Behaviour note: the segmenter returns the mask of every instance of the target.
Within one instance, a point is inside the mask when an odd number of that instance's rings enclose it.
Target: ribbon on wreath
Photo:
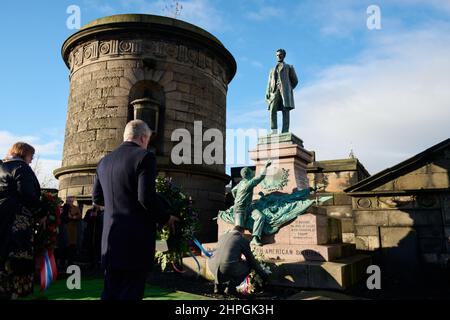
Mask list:
[[[198,248],[209,258],[213,257],[212,256],[212,254],[204,249],[204,248],[198,240],[194,237],[193,236],[193,241]]]
[[[192,241],[188,239],[189,245],[194,251],[194,244],[199,248],[208,259],[212,257],[212,254],[206,250],[198,240],[194,237],[192,237]],[[198,272],[197,270],[197,275],[199,276],[201,272],[201,266],[198,260],[195,255],[190,251],[192,250],[188,250],[188,254],[192,257],[197,266]],[[175,271],[179,273],[183,273],[186,271],[181,270],[176,267],[175,263],[172,263],[172,266]]]
[[[40,288],[42,292],[48,289],[51,283],[57,279],[57,271],[54,254],[52,249],[45,251],[43,255],[39,257],[40,275]]]

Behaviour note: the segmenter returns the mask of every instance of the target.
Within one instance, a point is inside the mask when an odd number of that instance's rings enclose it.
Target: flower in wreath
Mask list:
[[[61,208],[62,200],[57,195],[47,191],[43,191],[41,194],[39,211],[37,215],[36,228],[34,240],[35,246],[35,254],[38,256],[44,254],[47,250],[51,250],[55,248],[57,243],[58,227],[61,222],[60,221]]]

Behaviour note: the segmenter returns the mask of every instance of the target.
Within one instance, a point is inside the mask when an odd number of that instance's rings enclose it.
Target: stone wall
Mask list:
[[[354,214],[355,236],[356,249],[372,253],[375,263],[379,265],[390,282],[398,280],[404,283],[412,283],[426,285],[433,283],[436,287],[443,284],[439,277],[448,272],[450,265],[450,138],[417,155],[366,179],[346,190],[347,194],[352,197],[352,205]]]
[[[338,160],[315,161],[308,165],[307,170],[307,174],[310,186],[313,187],[323,183],[325,190],[320,191],[320,195],[327,196],[333,196],[332,199],[324,203],[322,207],[327,209],[328,216],[341,220],[342,230],[342,241],[345,243],[355,243],[355,233],[353,219],[352,202],[351,197],[344,193],[344,190],[369,176],[369,174],[360,162],[356,159],[336,159]]]
[[[428,254],[442,252],[442,247],[444,239],[443,207],[444,195],[432,194],[412,194],[401,196],[376,196],[356,197],[353,199],[355,232],[355,237],[357,249],[371,251],[381,248],[388,248],[397,246],[402,239],[411,236],[417,238],[418,243],[420,250],[423,254]]]

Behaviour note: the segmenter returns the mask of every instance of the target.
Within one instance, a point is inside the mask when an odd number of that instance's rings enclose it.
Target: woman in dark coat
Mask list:
[[[33,158],[35,150],[32,146],[22,142],[18,142],[11,147],[5,160],[0,163],[0,298],[7,299],[12,299],[32,293],[33,289],[35,265],[33,251],[33,226],[40,205],[40,185],[34,173],[29,165]]]

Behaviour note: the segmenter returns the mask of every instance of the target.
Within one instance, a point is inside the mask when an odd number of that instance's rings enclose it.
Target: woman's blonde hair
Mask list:
[[[30,145],[24,142],[17,142],[9,149],[8,154],[9,157],[19,157],[23,159],[25,159],[25,157],[29,155],[33,155],[35,152],[35,148]]]

